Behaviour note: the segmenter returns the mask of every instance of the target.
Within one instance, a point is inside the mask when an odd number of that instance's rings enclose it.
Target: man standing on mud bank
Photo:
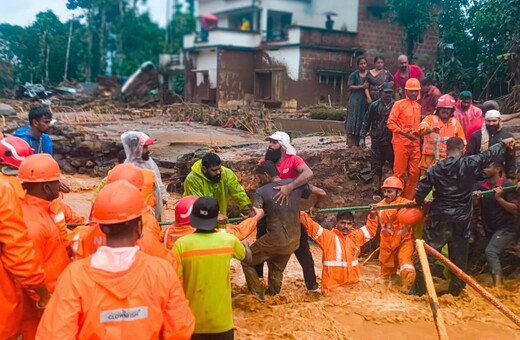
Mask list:
[[[426,175],[421,179],[415,194],[415,201],[419,204],[423,204],[426,197],[433,188],[435,193],[424,228],[423,235],[425,242],[440,252],[444,245],[448,244],[449,259],[462,270],[466,272],[467,266],[471,216],[473,211],[472,194],[476,179],[482,168],[494,158],[504,152],[506,147],[510,149],[515,147],[515,139],[507,138],[492,146],[484,152],[471,156],[464,156],[464,141],[458,137],[452,137],[446,142],[447,148],[447,157],[440,160],[426,171]],[[421,296],[426,292],[421,266],[416,263],[417,276],[409,294]],[[458,296],[465,286],[465,282],[452,274],[449,291],[453,296]],[[436,269],[434,257],[429,256],[428,258],[432,272]]]
[[[195,162],[184,182],[184,190],[183,197],[190,196],[195,196],[199,197],[206,196],[212,197],[218,201],[219,209],[218,223],[224,227],[228,221],[227,212],[228,199],[232,198],[234,202],[238,207],[243,215],[248,215],[252,214],[250,199],[235,174],[232,170],[222,165],[222,160],[216,153],[207,153],[202,159]]]
[[[36,106],[31,108],[28,115],[29,125],[18,128],[15,132],[14,136],[21,138],[27,142],[31,147],[33,154],[42,153],[53,155],[53,143],[50,137],[47,133],[52,125],[52,113],[45,107]]]
[[[419,179],[420,147],[420,142],[417,129],[421,121],[421,107],[417,101],[421,87],[417,79],[412,78],[406,82],[405,91],[406,98],[395,102],[389,116],[387,126],[393,132],[392,143],[394,151],[394,175],[400,179],[405,185],[402,195],[403,198],[412,199]]]
[[[265,139],[270,142],[264,158],[271,161],[276,165],[280,179],[293,179],[295,180],[283,186],[273,187],[279,191],[275,193],[274,200],[281,204],[287,204],[292,190],[308,183],[314,175],[312,171],[302,158],[296,155],[296,149],[291,145],[288,133],[278,131]],[[302,225],[300,234],[301,238],[299,247],[295,252],[298,261],[302,267],[305,284],[308,291],[315,292],[319,292],[319,286],[316,280],[316,275],[314,265],[314,261],[311,254],[308,242],[308,235]],[[266,233],[266,224],[265,219],[260,221],[257,227],[257,239]],[[263,277],[263,262],[255,266],[259,277]]]
[[[280,292],[283,276],[283,272],[292,253],[299,248],[301,227],[300,222],[300,198],[308,198],[312,193],[319,197],[327,195],[323,190],[306,184],[291,191],[287,204],[279,204],[274,197],[278,187],[292,183],[291,179],[281,179],[273,161],[265,160],[255,171],[256,176],[262,186],[255,192],[254,207],[264,209],[267,221],[267,232],[251,245],[252,261],[243,263],[244,272],[249,290],[260,299],[264,299],[264,292],[259,280],[259,275],[253,266],[266,261],[269,269],[267,295],[275,295]]]

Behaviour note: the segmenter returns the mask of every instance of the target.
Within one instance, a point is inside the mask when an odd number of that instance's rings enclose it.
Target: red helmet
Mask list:
[[[446,94],[439,97],[436,108],[446,108],[453,109],[454,111],[456,102],[455,100],[451,95],[447,94]]]
[[[18,168],[23,160],[28,156],[32,155],[32,150],[29,144],[24,140],[18,137],[5,137],[0,140],[0,164],[9,165]]]
[[[193,205],[199,197],[195,196],[186,196],[181,199],[178,203],[175,208],[175,226],[179,226],[191,223],[190,222],[190,217]]]

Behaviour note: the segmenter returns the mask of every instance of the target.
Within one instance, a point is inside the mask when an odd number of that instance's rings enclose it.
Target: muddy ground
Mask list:
[[[398,284],[391,285],[377,279],[379,269],[377,261],[373,260],[361,266],[361,283],[341,287],[324,296],[311,295],[306,292],[300,266],[293,256],[286,270],[283,291],[279,296],[267,298],[266,302],[260,302],[248,294],[240,264],[234,260],[232,264],[232,280],[234,315],[237,339],[382,339],[394,337],[400,339],[437,339],[429,305],[425,298],[411,297],[402,292]],[[167,128],[157,122],[147,130],[151,136],[159,138],[159,142],[153,146],[154,157],[162,164],[176,163],[173,169],[164,168],[165,178],[177,192],[172,192],[168,202],[167,216],[171,220],[173,213],[172,208],[180,197],[180,187],[175,178],[188,168],[192,161],[208,149],[219,153],[226,165],[234,169],[246,189],[252,193],[257,186],[250,172],[265,149],[264,135],[252,136],[241,131],[210,127],[196,123],[182,123],[170,124]],[[369,166],[369,156],[366,150],[345,150],[343,137],[329,135],[325,141],[321,135],[294,139],[296,148],[315,172],[313,184],[323,187],[329,194],[324,203],[324,207],[363,205],[371,203],[370,186],[359,179],[360,170]],[[444,295],[439,298],[451,339],[520,339],[520,330],[510,321],[469,287],[461,297],[455,298],[450,295]],[[68,180],[73,190],[65,199],[81,213],[87,214],[90,208],[90,195],[100,179],[82,175],[73,175]],[[496,290],[491,288],[491,278],[485,274],[478,276],[479,281],[516,313],[520,315],[520,272],[509,275],[504,289]],[[321,278],[321,250],[313,243],[312,250],[318,274]],[[130,126],[114,124],[106,132],[115,135]],[[330,225],[333,215],[323,214],[317,218],[325,225]],[[361,226],[366,214],[356,213],[357,225]],[[446,290],[446,283],[438,281],[437,286],[439,291]],[[252,235],[249,242],[255,242]]]

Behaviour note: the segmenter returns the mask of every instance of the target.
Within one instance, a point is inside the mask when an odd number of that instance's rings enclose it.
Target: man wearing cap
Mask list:
[[[158,166],[150,156],[149,146],[158,140],[150,137],[143,132],[129,131],[122,134],[121,138],[126,155],[125,163],[131,163],[142,169],[145,180],[143,191],[147,196],[146,203],[153,207],[156,219],[160,222],[164,219],[164,205],[169,195],[166,190],[166,188],[163,184]]]
[[[13,135],[23,139],[31,146],[33,154],[40,153],[53,154],[53,143],[48,133],[49,130],[52,125],[52,114],[47,107],[35,106],[30,109],[28,115],[29,125],[18,128]]]
[[[193,233],[179,238],[174,245],[174,250],[177,255],[179,263],[179,269],[178,273],[183,283],[185,293],[196,321],[194,333],[191,339],[234,339],[234,328],[232,310],[230,278],[230,259],[235,258],[241,261],[250,261],[251,257],[249,246],[246,240],[241,242],[233,235],[216,231],[219,209],[219,204],[217,200],[208,196],[204,196],[197,199],[193,205],[190,217],[190,224],[197,230]]]
[[[397,71],[395,72],[394,77],[393,83],[396,90],[401,89],[404,98],[405,86],[409,79],[417,79],[422,76],[424,76],[424,73],[420,67],[416,65],[410,65],[408,59],[407,55],[400,55],[398,58],[398,63],[399,67]],[[398,100],[400,99],[399,95],[399,91],[395,91],[395,99]]]
[[[364,122],[361,134],[362,137],[360,146],[364,146],[367,132],[370,132],[371,150],[371,165],[373,180],[373,194],[381,196],[382,193],[380,187],[382,179],[384,165],[387,161],[392,169],[394,165],[394,154],[392,144],[392,133],[387,126],[388,118],[391,110],[395,102],[392,96],[394,91],[392,83],[382,83],[381,98],[370,105]]]
[[[38,329],[37,339],[100,339],[107,338],[130,339],[190,339],[195,322],[174,268],[165,260],[145,254],[135,244],[143,233],[142,216],[148,209],[138,189],[124,179],[106,185],[100,192],[94,204],[92,221],[99,224],[101,229],[106,235],[106,245],[99,248],[92,256],[75,262],[68,266],[59,278],[55,292],[44,313]]]
[[[227,211],[228,199],[231,198],[244,215],[252,214],[250,199],[235,174],[232,170],[222,165],[222,160],[216,153],[206,153],[202,159],[195,162],[184,182],[184,191],[183,196],[198,196],[196,197],[209,196],[214,198],[218,201],[219,207],[219,224],[226,224],[228,220],[227,215]]]
[[[266,138],[269,143],[264,159],[260,160],[259,165],[265,160],[271,160],[276,166],[278,170],[280,179],[293,179],[293,181],[283,185],[274,187],[276,191],[273,199],[280,204],[287,204],[291,193],[294,189],[306,184],[311,180],[314,175],[312,171],[302,158],[296,154],[295,148],[291,145],[289,134],[279,131]],[[319,288],[316,278],[314,263],[308,242],[308,236],[303,226],[301,226],[300,237],[300,246],[295,252],[298,261],[302,267],[306,287],[309,291],[318,292]],[[257,227],[257,239],[267,232],[267,226],[265,220],[260,221]],[[259,263],[256,267],[259,277],[263,277],[263,263]]]
[[[476,131],[471,137],[467,149],[467,155],[474,155],[484,151],[503,140],[509,137],[513,137],[513,134],[505,129],[502,125],[501,116],[500,112],[496,110],[490,110],[486,112],[485,119],[485,123],[480,130]],[[505,174],[508,179],[515,179],[516,168],[515,167],[515,151],[513,147],[512,149],[508,149],[499,155],[493,160],[501,163],[503,166]]]
[[[482,110],[474,105],[473,106],[472,99],[472,93],[467,90],[460,92],[458,100],[456,104],[454,114],[455,118],[457,118],[465,132],[466,133],[472,124],[475,119],[482,116]]]
[[[413,199],[414,192],[419,179],[420,143],[419,137],[417,129],[421,121],[421,107],[417,101],[421,87],[419,80],[411,78],[406,82],[405,91],[406,98],[395,102],[389,116],[387,126],[393,132],[392,143],[395,157],[394,162],[394,175],[400,179],[405,185],[404,189],[401,196],[408,199]]]
[[[21,163],[18,172],[18,177],[27,193],[22,201],[23,216],[30,237],[34,245],[36,257],[40,260],[46,273],[45,282],[50,292],[54,291],[58,277],[70,262],[69,256],[60,236],[60,230],[55,222],[54,213],[51,209],[51,202],[59,197],[59,180],[65,178],[61,175],[58,163],[49,154],[42,153],[29,156]],[[22,326],[24,337],[34,338],[40,315],[36,307],[29,303],[26,296],[24,308],[24,322]]]

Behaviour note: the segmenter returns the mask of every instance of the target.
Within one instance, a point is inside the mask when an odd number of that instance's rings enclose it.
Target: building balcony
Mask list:
[[[232,47],[250,49],[257,48],[261,45],[262,37],[260,33],[255,31],[242,31],[233,29],[219,28],[215,28],[207,31],[198,32],[185,35],[184,36],[183,46],[185,50],[195,49],[221,47]]]

